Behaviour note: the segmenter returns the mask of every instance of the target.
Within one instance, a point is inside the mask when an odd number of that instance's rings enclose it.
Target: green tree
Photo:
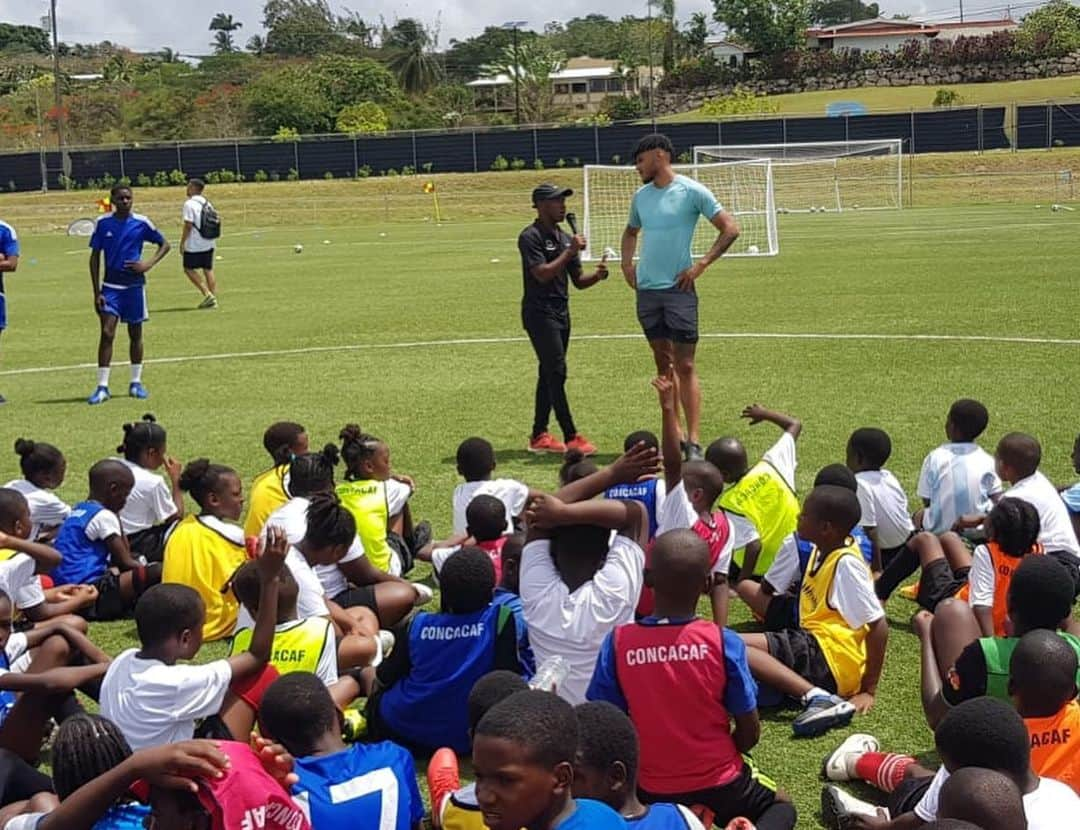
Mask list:
[[[596,58],[617,59],[621,48],[620,38],[625,32],[621,24],[601,14],[590,14],[583,17],[573,18],[561,26],[549,24],[546,34],[551,48],[559,51],[570,57],[589,55]]]
[[[251,82],[245,89],[245,100],[252,128],[257,135],[273,135],[282,127],[294,129],[300,133],[322,133],[331,131],[337,113],[318,79],[307,67],[290,64],[264,73]]]
[[[366,49],[374,49],[376,45],[376,37],[378,33],[378,28],[364,20],[358,13],[346,9],[346,14],[339,16],[337,20],[338,30],[347,37],[353,39],[362,47]]]
[[[48,35],[41,27],[6,23],[0,23],[0,51],[15,54],[31,52],[43,55],[51,54],[51,46]]]
[[[1080,8],[1065,0],[1051,0],[1047,4],[1027,14],[1022,20],[1018,34],[1018,41],[1023,48],[1036,53],[1055,55],[1062,55],[1080,48]]]
[[[683,37],[689,57],[697,58],[703,56],[706,51],[706,43],[708,36],[708,18],[703,12],[694,12],[683,31]]]
[[[229,53],[236,51],[232,33],[243,27],[241,22],[234,20],[233,16],[224,12],[218,12],[212,19],[209,25],[209,30],[216,32],[212,44],[217,54]]]
[[[256,34],[249,38],[245,46],[246,50],[257,57],[261,57],[266,52],[266,40],[263,36]]]
[[[805,31],[810,21],[808,0],[713,0],[715,20],[723,25],[742,42],[766,56],[801,47],[805,44]]]
[[[480,74],[483,67],[498,63],[504,50],[512,45],[514,32],[500,27],[487,27],[480,35],[464,40],[451,40],[449,49],[442,55],[448,78],[467,82],[473,80]],[[535,39],[539,36],[533,31],[519,30],[518,35],[519,43]]]
[[[135,71],[132,61],[123,53],[116,53],[109,58],[104,64],[102,72],[105,80],[111,83],[123,84],[130,83],[134,77]]]
[[[336,120],[336,128],[338,132],[354,135],[359,134],[382,134],[387,132],[389,128],[389,118],[384,109],[372,101],[367,101],[356,104],[350,105],[342,109]]]
[[[518,76],[522,121],[528,123],[541,123],[554,120],[558,110],[553,103],[554,92],[551,76],[565,65],[566,55],[553,49],[544,40],[538,39],[525,43],[519,43],[517,50],[512,46],[505,49],[498,62],[488,67],[487,74],[504,74],[512,78]]]
[[[309,69],[315,82],[335,113],[347,106],[365,101],[372,101],[381,105],[393,104],[401,95],[394,76],[387,68],[377,61],[367,58],[356,58],[340,55],[328,55],[319,58],[310,65]]]
[[[122,102],[121,111],[124,137],[128,140],[180,140],[189,138],[193,121],[194,97],[182,90],[158,87],[148,91],[136,91]]]
[[[266,0],[263,23],[266,30],[265,51],[276,55],[313,57],[320,54],[338,51],[344,40],[338,29],[336,16],[332,13],[327,0]]]
[[[820,26],[832,26],[867,19],[874,19],[880,16],[880,9],[878,3],[874,2],[865,4],[858,0],[812,0],[810,8],[810,15],[812,24]]]
[[[666,71],[670,71],[674,66],[675,61],[676,39],[677,28],[675,21],[675,0],[660,0],[659,4],[660,10],[660,18],[663,29],[663,43],[661,64]]]
[[[423,24],[412,18],[403,18],[390,28],[383,46],[389,50],[390,56],[387,65],[396,76],[403,90],[413,94],[425,91],[433,86],[441,77],[441,68],[431,50],[432,37]]]

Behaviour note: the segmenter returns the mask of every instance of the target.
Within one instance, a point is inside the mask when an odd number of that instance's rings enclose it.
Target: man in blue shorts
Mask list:
[[[131,377],[129,396],[143,400],[150,395],[141,382],[143,358],[142,325],[148,318],[144,275],[168,254],[170,245],[149,219],[132,211],[133,195],[130,187],[118,185],[111,190],[112,213],[99,217],[90,241],[90,273],[96,310],[100,318],[101,330],[98,353],[98,385],[87,401],[92,405],[101,404],[110,398],[109,379],[114,340],[118,321],[127,324],[130,344]],[[158,249],[152,260],[142,261],[142,248],[146,241],[157,245]],[[101,255],[105,253],[105,280],[100,279]]]
[[[629,285],[637,291],[637,316],[652,349],[658,374],[663,375],[674,365],[683,409],[686,415],[684,452],[688,460],[703,460],[699,434],[701,395],[694,360],[698,335],[698,300],[695,284],[705,269],[727,251],[740,234],[736,219],[724,211],[712,193],[698,181],[676,173],[671,166],[675,151],[666,135],[649,134],[640,141],[634,153],[635,166],[644,183],[633,198],[627,227],[622,236],[621,253],[622,271]],[[720,233],[710,250],[694,263],[691,248],[696,225],[701,215],[715,226]],[[638,236],[645,231],[640,259],[634,264]]]
[[[6,297],[4,293],[3,274],[8,273],[13,273],[17,270],[20,254],[20,247],[15,229],[6,222],[0,221],[0,333],[6,328],[7,323],[6,304]],[[0,394],[0,404],[6,403],[6,399]]]

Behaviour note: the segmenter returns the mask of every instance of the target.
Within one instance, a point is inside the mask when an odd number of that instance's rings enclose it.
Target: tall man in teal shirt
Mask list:
[[[637,316],[654,354],[658,375],[674,366],[686,422],[684,451],[689,461],[703,458],[700,442],[701,391],[694,360],[698,338],[698,300],[695,283],[708,266],[729,249],[740,233],[736,220],[722,209],[714,195],[700,182],[676,173],[672,167],[674,149],[668,137],[654,133],[641,139],[634,154],[636,168],[644,183],[632,199],[628,223],[621,240],[622,271],[628,284],[637,291]],[[705,217],[720,233],[710,250],[695,262],[690,248],[699,217]],[[640,259],[634,262],[638,236],[645,231]]]

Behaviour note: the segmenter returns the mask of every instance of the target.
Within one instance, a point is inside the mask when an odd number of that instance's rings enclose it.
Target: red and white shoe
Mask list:
[[[427,778],[432,810],[432,819],[436,827],[440,827],[440,820],[444,803],[460,786],[460,777],[457,756],[451,748],[443,747],[436,751],[429,762],[427,773]]]
[[[566,450],[576,450],[587,456],[595,455],[598,448],[582,435],[578,433],[569,440],[566,445]]]
[[[568,446],[557,439],[550,433],[544,432],[530,440],[528,446],[529,451],[535,453],[551,453],[564,454]]]

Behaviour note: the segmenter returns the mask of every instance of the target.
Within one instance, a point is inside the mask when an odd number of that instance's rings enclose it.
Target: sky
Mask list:
[[[253,34],[260,33],[264,0],[140,0],[132,3],[113,0],[58,0],[58,17],[61,40],[69,42],[98,42],[106,39],[143,52],[168,47],[185,54],[200,55],[209,52],[208,22],[216,12],[225,11],[244,24],[237,39],[241,44]],[[500,25],[509,20],[527,20],[530,28],[540,31],[547,21],[599,13],[616,18],[629,14],[646,14],[646,0],[589,0],[585,3],[545,9],[536,6],[535,0],[343,0],[330,0],[331,7],[338,13],[350,9],[366,19],[416,17],[430,26],[439,24],[439,44],[446,46],[452,38],[465,39],[489,25]],[[904,13],[933,20],[957,19],[957,0],[878,0],[885,15]],[[0,0],[0,21],[37,25],[48,8],[48,0]],[[964,6],[967,17],[1005,17],[1008,0],[967,0]],[[698,10],[711,15],[712,0],[677,0],[677,15],[682,21]],[[1018,15],[1035,4],[1032,0],[1016,0],[1012,7]]]

